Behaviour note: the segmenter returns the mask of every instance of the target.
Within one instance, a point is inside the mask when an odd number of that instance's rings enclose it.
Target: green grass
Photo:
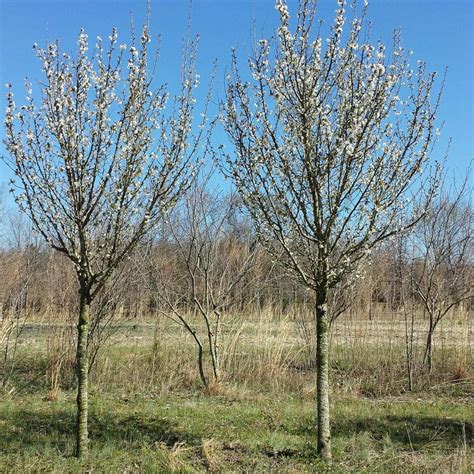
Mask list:
[[[90,413],[90,456],[83,464],[73,457],[75,415],[73,344],[54,378],[55,355],[64,353],[65,339],[52,328],[28,332],[18,352],[15,368],[0,401],[0,473],[50,472],[60,473],[75,472],[163,473],[170,472],[356,472],[379,473],[474,472],[473,449],[474,394],[469,354],[466,348],[446,347],[435,350],[435,370],[431,375],[417,365],[414,392],[407,392],[404,348],[400,344],[334,343],[331,357],[333,466],[329,470],[316,456],[315,375],[292,328],[271,327],[271,332],[263,324],[240,341],[236,351],[227,359],[223,384],[205,391],[200,387],[194,349],[188,336],[173,332],[173,325],[154,339],[149,326],[129,329],[114,344],[103,349],[91,374]],[[457,369],[464,379],[453,377]]]
[[[281,398],[247,397],[239,392],[235,397],[230,392],[223,395],[204,395],[197,393],[192,397],[179,395],[146,399],[142,397],[113,399],[97,394],[92,397],[90,420],[90,458],[83,465],[72,457],[74,424],[74,397],[70,392],[59,401],[52,402],[35,395],[24,396],[13,401],[4,401],[0,406],[1,453],[0,468],[1,472],[166,472],[239,471],[313,472],[324,468],[319,463],[314,451],[315,428],[314,408],[311,401],[285,395]],[[403,398],[376,400],[353,398],[336,398],[333,404],[333,432],[334,472],[448,472],[453,469],[459,472],[467,472],[474,467],[472,446],[464,446],[463,431],[468,443],[472,436],[474,412],[466,404],[451,402],[445,398],[422,400]]]

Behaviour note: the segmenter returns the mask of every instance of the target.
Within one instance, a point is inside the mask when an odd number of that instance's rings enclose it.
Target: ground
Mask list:
[[[132,322],[121,328],[102,350],[91,373],[90,456],[82,463],[73,458],[75,410],[74,379],[70,360],[58,356],[74,333],[64,326],[33,323],[25,328],[18,352],[16,366],[0,402],[0,472],[275,472],[474,472],[473,431],[474,399],[468,346],[445,345],[436,352],[436,371],[428,376],[420,370],[414,391],[407,391],[404,373],[404,350],[399,341],[362,345],[343,337],[334,341],[331,364],[333,464],[331,468],[321,463],[315,452],[316,421],[315,416],[314,370],[303,364],[305,349],[297,344],[297,330],[289,321],[256,323],[227,351],[223,361],[226,378],[206,391],[200,386],[195,365],[195,356],[190,339],[170,324],[151,331],[151,323]],[[467,360],[467,376],[454,377],[461,357]]]

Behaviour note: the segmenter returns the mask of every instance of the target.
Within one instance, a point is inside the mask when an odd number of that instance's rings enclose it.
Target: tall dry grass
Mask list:
[[[310,310],[301,308],[291,309],[284,312],[269,308],[249,313],[233,313],[224,316],[222,347],[222,383],[210,390],[251,391],[276,395],[282,391],[308,396],[314,396],[315,378],[313,361],[314,333],[302,331],[301,318],[306,318],[306,328],[311,328],[313,317]],[[195,390],[200,388],[197,364],[197,353],[191,337],[187,331],[166,318],[123,320],[118,314],[116,321],[112,320],[111,336],[100,352],[91,373],[91,383],[95,390],[127,397],[137,393],[153,396],[184,390]],[[386,314],[371,319],[344,315],[333,324],[331,332],[331,375],[335,391],[366,396],[379,396],[404,393],[407,389],[407,379],[405,353],[405,327],[402,314],[393,312],[390,317]],[[472,319],[469,313],[462,312],[443,321],[435,340],[435,369],[433,374],[426,374],[421,362],[423,343],[426,331],[422,314],[417,314],[415,328],[414,374],[416,390],[454,384],[467,392],[472,389]],[[49,398],[54,399],[74,384],[75,327],[74,316],[66,312],[30,321],[21,343],[21,351],[42,360],[41,364],[33,365],[46,382]],[[206,368],[210,371],[210,358],[206,357]],[[198,319],[192,322],[201,330]]]

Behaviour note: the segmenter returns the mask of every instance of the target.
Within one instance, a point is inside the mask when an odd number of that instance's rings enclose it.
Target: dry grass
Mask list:
[[[134,320],[121,325],[102,349],[91,372],[92,426],[92,457],[89,467],[79,466],[67,456],[71,450],[74,400],[74,325],[66,314],[62,320],[30,320],[19,340],[19,363],[10,382],[13,392],[3,393],[4,409],[0,411],[0,429],[6,427],[9,471],[80,472],[87,470],[123,472],[211,472],[234,471],[314,472],[321,468],[313,451],[315,378],[308,348],[293,315],[262,311],[257,314],[225,316],[222,346],[223,380],[204,391],[199,382],[195,347],[188,333],[168,319]],[[471,340],[458,336],[470,331],[470,319],[448,321],[435,344],[435,370],[429,375],[421,363],[422,345],[417,345],[415,350],[414,393],[407,392],[403,321],[394,318],[369,321],[340,319],[333,328],[331,364],[334,432],[335,472],[468,472],[472,467],[470,407],[474,399]]]
[[[302,337],[299,324],[292,314],[275,314],[269,310],[243,316],[238,314],[226,316],[223,323],[222,354],[222,383],[227,386],[238,386],[240,390],[248,391],[264,389],[276,393],[281,390],[290,390],[297,394],[312,393],[314,382],[312,367],[312,341]],[[187,331],[166,318],[151,320],[133,320],[120,325],[100,352],[91,372],[92,382],[96,389],[106,391],[116,388],[131,393],[171,393],[177,390],[193,390],[200,387],[197,372],[197,355],[193,340]],[[337,320],[333,327],[331,341],[331,360],[333,388],[340,393],[367,396],[399,395],[406,391],[405,327],[403,321],[394,318],[378,320]],[[435,340],[435,370],[428,375],[422,363],[424,334],[422,321],[418,321],[415,333],[417,337],[413,355],[415,391],[453,383],[468,391],[472,382],[472,340],[465,335],[471,333],[471,320],[464,315],[462,319],[444,321]],[[20,353],[35,354],[36,363],[32,366],[45,371],[44,385],[49,392],[48,397],[55,399],[59,397],[62,390],[69,390],[74,382],[74,328],[69,315],[65,315],[58,321],[30,321],[19,340]],[[208,389],[217,393],[223,387],[213,386]],[[196,318],[195,325],[202,330]],[[210,370],[208,357],[206,368]]]

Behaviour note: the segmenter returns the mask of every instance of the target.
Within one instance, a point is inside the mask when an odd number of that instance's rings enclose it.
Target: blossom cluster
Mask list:
[[[151,35],[145,25],[137,44],[118,44],[118,31],[113,29],[106,42],[97,36],[94,48],[90,48],[89,37],[83,29],[78,33],[76,57],[60,52],[58,43],[52,43],[43,48],[33,45],[45,78],[41,88],[41,99],[38,104],[34,101],[32,84],[26,81],[27,103],[20,107],[16,106],[11,88],[7,91],[7,107],[5,115],[6,145],[10,157],[8,162],[16,176],[10,185],[21,209],[28,214],[37,229],[53,247],[69,256],[79,270],[93,279],[105,277],[124,257],[140,239],[174,204],[183,190],[188,187],[198,161],[197,154],[206,130],[193,131],[194,89],[197,80],[194,66],[196,42],[190,42],[188,56],[183,63],[181,92],[173,99],[174,107],[168,112],[166,108],[170,98],[165,86],[153,86],[154,80],[149,68]]]
[[[431,100],[435,78],[421,61],[414,71],[408,60],[409,53],[401,45],[399,35],[395,34],[391,55],[380,41],[374,45],[363,30],[366,5],[362,7],[362,16],[349,19],[344,0],[339,0],[334,22],[324,42],[321,30],[316,31],[316,1],[301,1],[295,27],[291,28],[289,10],[284,0],[278,0],[276,6],[280,19],[275,42],[260,40],[255,56],[248,62],[253,82],[241,78],[234,55],[233,69],[227,83],[227,95],[221,120],[234,145],[235,154],[227,154],[227,168],[259,230],[260,238],[279,259],[283,250],[289,267],[308,285],[316,286],[323,280],[332,287],[348,275],[358,275],[375,244],[398,232],[415,217],[409,215],[414,191],[420,184],[435,137],[435,119],[440,95]],[[400,225],[400,216],[405,216],[404,224]]]

